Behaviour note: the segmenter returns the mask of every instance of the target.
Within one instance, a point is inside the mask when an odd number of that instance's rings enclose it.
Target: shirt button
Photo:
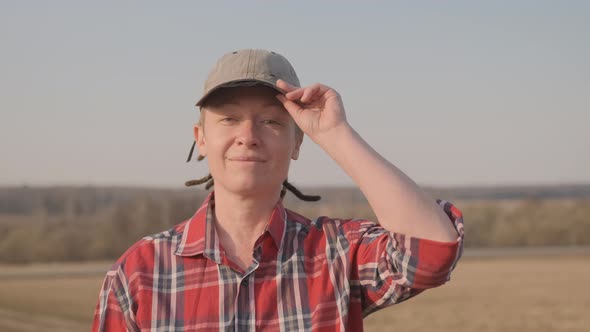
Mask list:
[[[241,283],[243,286],[247,286],[248,284],[248,280],[246,279],[242,279]]]

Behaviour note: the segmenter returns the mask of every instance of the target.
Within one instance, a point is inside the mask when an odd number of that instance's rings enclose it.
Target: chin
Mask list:
[[[254,195],[263,193],[267,193],[275,191],[282,185],[282,180],[279,184],[277,181],[268,181],[271,180],[267,177],[262,179],[257,179],[251,177],[247,179],[243,179],[239,181],[232,181],[232,183],[226,183],[225,187],[229,191],[237,194],[244,195]]]

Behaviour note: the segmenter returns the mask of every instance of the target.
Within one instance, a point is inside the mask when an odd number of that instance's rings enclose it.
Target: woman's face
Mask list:
[[[287,178],[291,158],[297,160],[303,136],[289,114],[275,97],[277,92],[273,88],[262,86],[240,87],[226,88],[211,96],[202,111],[200,124],[195,126],[195,133],[199,153],[207,158],[210,171],[216,186],[230,192],[247,195],[280,192],[282,182]]]

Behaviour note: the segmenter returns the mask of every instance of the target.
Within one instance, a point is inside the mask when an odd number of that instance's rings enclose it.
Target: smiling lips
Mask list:
[[[265,160],[259,157],[255,156],[235,156],[233,157],[229,157],[227,158],[231,161],[246,162],[265,162]]]

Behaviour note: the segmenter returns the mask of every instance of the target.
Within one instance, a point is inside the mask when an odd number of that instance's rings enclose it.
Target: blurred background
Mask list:
[[[185,162],[192,140],[192,126],[199,118],[194,103],[199,99],[207,73],[221,54],[244,48],[263,48],[285,55],[296,69],[303,85],[321,82],[332,86],[343,95],[349,122],[380,153],[406,173],[434,197],[451,201],[465,214],[466,252],[448,284],[366,318],[367,331],[421,331],[435,328],[440,331],[584,331],[590,323],[590,293],[584,288],[590,277],[590,71],[590,1],[450,1],[396,2],[301,1],[285,3],[263,1],[235,2],[77,1],[0,1],[0,331],[88,331],[104,273],[123,251],[143,236],[165,230],[193,215],[207,193],[203,188],[184,188],[184,182],[207,174],[206,162]],[[305,192],[325,197],[318,203],[304,203],[287,194],[286,206],[311,218],[321,215],[375,218],[362,194],[330,158],[306,138],[300,159],[291,165],[290,181]]]

